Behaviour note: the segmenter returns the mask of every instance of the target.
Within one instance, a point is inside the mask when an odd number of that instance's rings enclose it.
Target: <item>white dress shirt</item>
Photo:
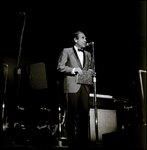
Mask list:
[[[78,50],[78,47],[74,46],[75,49],[80,60],[82,66],[83,68],[83,52]]]
[[[74,47],[76,51],[82,66],[83,68],[83,52],[81,51],[79,51],[77,46],[74,46]],[[75,74],[75,68],[73,68],[72,73],[73,74]]]

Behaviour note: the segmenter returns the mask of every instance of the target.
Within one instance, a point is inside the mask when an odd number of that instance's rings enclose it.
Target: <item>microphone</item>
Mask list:
[[[89,46],[95,43],[93,42],[89,42],[91,43],[86,43],[86,46]]]
[[[24,16],[25,16],[25,12],[21,12],[17,13],[17,15]]]
[[[141,72],[146,73],[147,73],[147,71],[143,70],[139,70],[140,74]]]

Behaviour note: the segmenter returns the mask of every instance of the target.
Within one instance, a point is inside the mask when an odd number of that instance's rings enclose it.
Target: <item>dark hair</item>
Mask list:
[[[81,31],[78,31],[74,33],[73,36],[73,43],[75,43],[74,38],[78,39],[79,38],[79,34],[82,34],[80,33],[85,34]]]

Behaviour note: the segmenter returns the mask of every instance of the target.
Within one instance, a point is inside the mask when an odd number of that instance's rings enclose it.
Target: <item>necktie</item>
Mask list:
[[[83,52],[83,49],[78,49],[78,51]]]
[[[83,49],[78,49],[78,53],[77,53],[80,60],[82,67],[83,65]]]

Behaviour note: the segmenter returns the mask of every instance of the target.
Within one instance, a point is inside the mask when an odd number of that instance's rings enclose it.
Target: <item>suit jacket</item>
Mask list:
[[[91,59],[91,54],[88,52],[84,50],[83,53],[84,53],[83,62],[84,60],[83,64],[83,68],[82,66],[76,51],[74,47],[70,47],[72,48],[67,48],[63,49],[63,50],[60,55],[58,62],[57,69],[60,73],[61,72],[65,73],[64,84],[64,93],[75,93],[80,89],[81,85],[82,84],[77,84],[76,81],[76,75],[74,75],[71,73],[73,69],[73,68],[77,68],[79,67],[83,70],[87,71],[87,70],[92,68]],[[89,92],[89,88],[86,84],[85,86],[88,93]]]

